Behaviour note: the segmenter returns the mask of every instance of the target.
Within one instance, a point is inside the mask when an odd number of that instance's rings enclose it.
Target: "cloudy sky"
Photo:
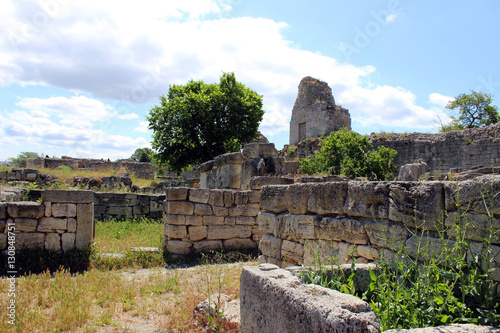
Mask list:
[[[223,72],[235,72],[237,79],[264,97],[265,115],[260,129],[279,149],[288,142],[290,117],[300,79],[309,75],[325,81],[330,85],[337,103],[350,110],[353,130],[364,135],[373,132],[434,132],[438,117],[445,123],[450,115],[443,107],[451,98],[472,89],[492,94],[496,105],[500,105],[499,19],[500,1],[363,0],[351,1],[321,0],[179,0],[119,2],[104,0],[0,0],[0,162],[25,150],[59,157],[63,155],[117,159],[129,157],[138,147],[150,147],[151,136],[145,116],[172,84],[183,84],[192,79],[215,83]]]

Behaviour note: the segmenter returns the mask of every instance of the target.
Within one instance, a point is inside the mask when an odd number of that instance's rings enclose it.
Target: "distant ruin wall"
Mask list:
[[[483,201],[483,194],[488,191],[494,195],[500,191],[500,180],[492,176],[485,176],[462,182],[375,182],[347,181],[326,183],[262,186],[260,200],[260,212],[257,219],[259,227],[264,234],[259,243],[259,248],[262,253],[260,261],[282,266],[302,264],[313,265],[316,254],[325,261],[335,257],[342,263],[347,263],[355,257],[357,263],[366,263],[376,261],[381,257],[390,258],[395,254],[391,250],[396,246],[405,246],[409,254],[416,253],[417,242],[418,238],[411,233],[416,227],[430,231],[428,239],[431,248],[439,249],[442,243],[436,235],[438,231],[445,232],[445,236],[450,237],[450,243],[454,239],[456,230],[453,226],[457,223],[459,214],[454,200],[459,193],[459,201],[469,208],[462,221],[466,220],[470,222],[466,229],[465,235],[475,252],[481,249],[481,235],[486,235],[488,223],[492,223],[494,233],[491,251],[493,262],[495,281],[500,281],[500,197],[495,195],[493,207]],[[487,208],[494,215],[493,222],[488,218]]]
[[[389,148],[395,149],[398,153],[394,160],[395,165],[399,167],[405,164],[411,163],[420,160],[427,164],[427,171],[433,173],[445,173],[454,168],[470,169],[472,167],[480,165],[488,167],[500,164],[500,124],[482,128],[470,129],[454,132],[431,134],[418,133],[400,134],[381,134],[369,136],[375,149],[382,145]]]
[[[100,220],[107,219],[142,218],[161,219],[163,211],[163,203],[166,197],[165,194],[146,194],[124,193],[111,193],[95,192],[94,201],[94,214],[96,219]]]

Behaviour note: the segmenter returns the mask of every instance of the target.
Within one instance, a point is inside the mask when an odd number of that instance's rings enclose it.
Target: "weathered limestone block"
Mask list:
[[[236,225],[236,217],[229,217],[229,216],[224,218],[224,225],[232,225],[232,226]]]
[[[216,225],[224,225],[225,221],[225,219],[224,217],[212,216],[203,216],[202,224],[205,225],[209,226]]]
[[[196,203],[194,206],[194,214],[199,215],[205,216],[209,216],[213,213],[211,205],[203,204]]]
[[[137,205],[132,207],[132,215],[136,216],[137,215],[144,215],[150,213],[150,206],[148,205]]]
[[[34,202],[9,202],[7,205],[7,212],[9,216],[14,218],[18,217],[25,218],[33,218],[37,219],[43,217],[45,214],[45,207],[43,204]]]
[[[189,201],[203,204],[207,204],[209,200],[211,190],[207,189],[195,188],[194,189],[190,189],[189,194]]]
[[[443,217],[443,212],[445,205],[443,183],[437,182],[423,181],[425,182],[393,182],[390,186],[389,211],[389,220],[404,223],[406,226],[422,228],[429,230],[442,230],[444,226]]]
[[[259,249],[264,256],[271,257],[276,259],[280,259],[281,257],[281,252],[282,240],[273,236],[274,235],[266,234],[261,239],[259,243]]]
[[[356,248],[358,256],[365,258],[369,260],[378,260],[380,259],[380,255],[378,249],[372,246],[368,246],[360,245]]]
[[[37,178],[37,174],[35,173],[30,173],[26,174],[26,180],[29,181],[35,181]]]
[[[268,144],[260,143],[249,143],[244,146],[242,154],[242,158],[246,160],[249,159],[261,158],[266,159],[277,156],[278,153],[273,143],[266,143]]]
[[[166,244],[167,252],[168,250],[171,254],[182,255],[187,255],[191,253],[192,249],[192,243],[190,242],[181,241],[177,240],[167,240]]]
[[[275,226],[277,222],[277,215],[273,214],[274,213],[263,212],[259,212],[259,213],[256,220],[260,230],[261,230],[265,233],[270,234],[274,234],[275,232]]]
[[[397,181],[418,181],[425,173],[427,164],[423,162],[418,162],[420,163],[416,163],[406,164],[402,166],[401,166],[397,179]]]
[[[225,190],[223,191],[224,201],[224,207],[229,208],[233,206],[235,202],[235,200],[234,191],[230,190]]]
[[[250,239],[246,238],[242,239],[243,238],[234,238],[232,239],[223,240],[223,246],[225,250],[233,251],[242,250],[256,249],[258,244],[254,241]]]
[[[251,238],[251,226],[208,226],[208,232],[207,239],[210,240],[219,239],[244,238]]]
[[[94,192],[90,191],[77,191],[55,190],[46,190],[42,192],[42,202],[48,201],[54,203],[90,203],[94,201]]]
[[[459,226],[463,233],[463,238],[480,242],[481,242],[485,236],[489,235],[492,230],[492,237],[491,239],[492,243],[500,243],[500,220],[495,218],[494,216],[491,217],[485,214],[469,213],[461,213],[454,211],[456,212],[450,212],[446,218],[445,223],[448,235],[455,237],[459,236],[456,228]]]
[[[238,152],[233,152],[235,153],[228,153],[215,157],[214,164],[216,166],[223,166],[228,164],[232,164],[241,165],[242,160],[243,162],[243,157],[242,153]]]
[[[310,188],[309,196],[307,204],[307,209],[311,212],[324,215],[325,214],[344,214],[344,205],[348,191],[348,182],[330,182],[332,183],[316,184],[306,184],[302,185]]]
[[[280,185],[268,185],[262,187],[260,197],[260,206],[261,210],[267,211],[275,213],[282,213],[288,211],[288,205],[284,197],[288,186]]]
[[[415,259],[417,256],[422,260],[438,256],[442,253],[451,254],[454,245],[454,241],[450,240],[442,240],[438,238],[431,237],[425,236],[418,236],[414,235],[409,238],[405,243],[406,247],[406,253]]]
[[[372,222],[364,224],[364,228],[369,238],[371,243],[384,248],[396,248],[401,247],[409,236],[409,232],[407,228],[403,225],[385,220],[383,221]]]
[[[70,233],[75,233],[77,229],[77,223],[76,219],[72,218],[68,218],[67,227],[67,231]]]
[[[199,241],[206,238],[208,233],[207,228],[206,226],[189,226],[189,239],[192,241]]]
[[[44,217],[40,219],[40,222],[37,228],[38,232],[53,232],[57,230],[67,230],[67,218]]]
[[[338,259],[338,263],[341,264],[349,263],[352,259],[353,256],[357,256],[358,254],[354,247],[354,244],[343,242],[339,242],[338,244],[339,250]]]
[[[284,258],[286,261],[296,265],[299,265],[303,263],[304,255],[304,250],[303,246],[299,243],[293,242],[287,240],[283,240],[282,246],[281,249],[281,258]]]
[[[350,216],[356,216],[372,218],[387,218],[389,213],[389,190],[390,182],[375,182],[353,181],[348,181],[348,192],[347,199],[345,202],[345,212]]]
[[[164,227],[164,233],[168,238],[181,239],[187,238],[187,230],[186,226],[173,225],[165,224]]]
[[[52,204],[51,207],[52,216],[55,217],[75,217],[76,215],[76,204]]]
[[[0,233],[0,250],[3,250],[7,248],[7,234]]]
[[[0,202],[0,219],[4,219],[6,218],[7,208],[7,204],[5,203]]]
[[[364,228],[365,221],[361,221],[349,218],[344,218],[340,217],[336,218],[326,217],[320,221],[315,223],[317,238],[322,239],[340,241],[345,241],[349,243],[365,245],[363,244],[368,244],[369,238]]]
[[[292,178],[281,177],[265,176],[259,176],[257,177],[253,177],[250,181],[250,188],[253,190],[259,190],[263,187],[261,186],[270,185],[289,185],[294,184],[294,179]]]
[[[187,188],[173,187],[172,187],[167,189],[166,194],[166,200],[169,201],[183,201],[187,200],[189,190]]]
[[[37,231],[38,221],[37,219],[15,218],[17,219],[14,219],[15,225],[15,231],[20,232],[35,232]]]
[[[77,205],[77,222],[78,222],[76,234],[75,245],[78,249],[82,249],[89,244],[92,240],[94,236],[94,212],[92,203],[86,204],[81,203]]]
[[[219,183],[219,188],[226,189],[240,189],[241,185],[241,164],[225,164],[220,167],[218,183]]]
[[[152,212],[161,212],[162,210],[163,204],[163,200],[157,200],[159,201],[151,200],[150,202],[150,206],[149,211]]]
[[[57,251],[61,250],[61,238],[59,234],[57,233],[47,233],[45,239],[45,249],[51,251]]]
[[[251,194],[252,191],[248,190],[244,190],[246,191],[235,191],[234,194],[234,202],[236,205],[247,204],[249,203],[249,198]]]
[[[16,235],[16,249],[22,249],[26,248],[29,249],[33,249],[38,248],[43,249],[45,245],[45,234],[43,233],[21,233]]]
[[[63,251],[66,251],[74,247],[75,247],[75,241],[76,237],[75,233],[65,233],[61,235],[61,246]]]
[[[287,209],[291,214],[304,214],[308,212],[308,204],[309,198],[311,194],[311,184],[295,184],[287,186],[283,199],[286,203]]]
[[[115,206],[111,206],[106,209],[106,214],[109,215],[116,217],[132,217],[132,207]]]
[[[339,249],[338,242],[329,240],[307,240],[304,245],[304,257],[303,261],[305,266],[322,265],[333,265],[338,264]]]
[[[260,203],[260,190],[253,190],[250,195],[249,198],[249,203]]]
[[[252,226],[252,239],[255,241],[260,241],[260,239],[267,233],[265,232],[264,232],[256,226]]]
[[[356,297],[314,285],[306,285],[290,272],[270,264],[262,264],[257,267],[247,266],[243,268],[240,280],[240,311],[241,319],[240,328],[241,332],[268,332],[283,333],[287,332],[306,333],[335,332],[353,332],[376,333],[380,332],[380,326],[369,304]]]
[[[186,216],[182,215],[177,215],[167,214],[169,215],[164,215],[163,218],[165,224],[178,225],[186,225]]]
[[[212,206],[213,213],[215,216],[224,217],[228,216],[229,215],[229,211],[228,208],[215,206]]]
[[[238,225],[248,225],[252,226],[256,224],[256,217],[238,216],[236,217],[235,218],[235,224]]]
[[[229,208],[229,216],[249,216],[254,217],[258,215],[260,208],[259,209],[259,204],[239,204],[241,205],[237,205],[234,207]]]
[[[315,215],[298,215],[282,214],[276,219],[274,231],[274,236],[279,238],[288,240],[296,242],[303,241],[309,239],[315,239],[315,223],[319,217]]]
[[[224,207],[224,191],[219,189],[215,189],[210,191],[210,195],[209,199],[208,204],[212,206]]]
[[[187,215],[192,215],[194,212],[194,204],[190,202],[186,201],[169,201],[168,200],[166,213],[168,214]]]
[[[220,250],[222,247],[222,241],[220,240],[204,240],[196,242],[193,243],[195,253],[196,252],[206,252]]]
[[[188,225],[193,225],[198,226],[203,224],[203,220],[202,216],[198,216],[193,215],[189,216],[185,216],[185,224]]]
[[[255,158],[256,159],[248,159],[243,161],[241,165],[241,189],[245,189],[249,187],[251,187],[251,179],[259,175],[258,169],[258,165],[259,159]]]
[[[45,217],[51,217],[52,210],[52,206],[51,202],[45,202],[43,203],[45,207]]]
[[[500,196],[496,194],[500,192],[500,177],[497,175],[487,175],[477,178],[456,183],[457,182],[445,182],[446,209],[449,211],[456,210],[457,202],[460,203],[463,209],[468,208],[468,211],[472,211],[481,214],[487,214],[488,211],[494,214],[500,214]]]

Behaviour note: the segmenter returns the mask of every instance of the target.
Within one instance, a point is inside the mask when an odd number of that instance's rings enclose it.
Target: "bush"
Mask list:
[[[300,171],[305,174],[326,173],[334,175],[342,175],[349,178],[364,177],[370,180],[386,180],[392,176],[396,167],[391,163],[397,153],[395,150],[382,146],[375,150],[368,150],[373,146],[366,137],[344,128],[340,130],[332,133],[325,139],[321,141],[321,148],[314,157],[310,158],[301,159]]]

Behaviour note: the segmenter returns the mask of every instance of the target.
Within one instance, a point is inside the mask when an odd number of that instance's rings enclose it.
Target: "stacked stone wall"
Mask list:
[[[52,251],[66,251],[74,247],[82,249],[90,243],[94,235],[94,210],[93,205],[94,193],[90,191],[75,191],[47,190],[42,193],[42,202],[16,202],[0,203],[0,250],[8,249],[8,239],[13,236],[9,232],[14,233],[15,239],[14,244],[15,250],[27,249],[42,249]]]
[[[38,170],[34,169],[13,169],[10,171],[0,171],[0,181],[37,181],[41,180],[41,175]]]
[[[492,266],[497,268],[494,273],[494,279],[500,282],[500,197],[494,195],[500,191],[500,181],[491,176],[485,176],[462,182],[373,182],[347,181],[313,184],[297,184],[286,186],[262,186],[260,204],[261,211],[257,219],[259,227],[264,234],[259,242],[259,248],[262,253],[260,260],[282,266],[302,264],[313,265],[316,255],[325,260],[336,258],[341,263],[347,263],[355,257],[357,263],[365,263],[379,260],[382,256],[389,258],[394,255],[393,248],[404,246],[410,254],[415,254],[419,239],[413,234],[417,229],[430,231],[423,242],[430,245],[430,249],[439,249],[441,241],[438,235],[442,233],[453,241],[459,214],[455,203],[457,194],[464,207],[469,207],[462,219],[470,222],[464,235],[475,252],[481,249],[481,237],[487,234],[489,222],[488,212],[494,215],[492,223],[495,234],[492,240]],[[482,198],[485,193],[493,194],[493,207]]]
[[[169,188],[164,206],[164,243],[170,254],[185,255],[196,252],[205,252],[215,250],[244,250],[255,249],[262,234],[257,225],[256,218],[259,212],[259,190],[252,190],[244,191],[177,188]]]
[[[94,210],[95,218],[100,220],[113,218],[117,219],[130,218],[143,218],[161,219],[163,212],[163,203],[166,197],[164,194],[146,194],[124,193],[110,193],[96,192],[94,198]]]

